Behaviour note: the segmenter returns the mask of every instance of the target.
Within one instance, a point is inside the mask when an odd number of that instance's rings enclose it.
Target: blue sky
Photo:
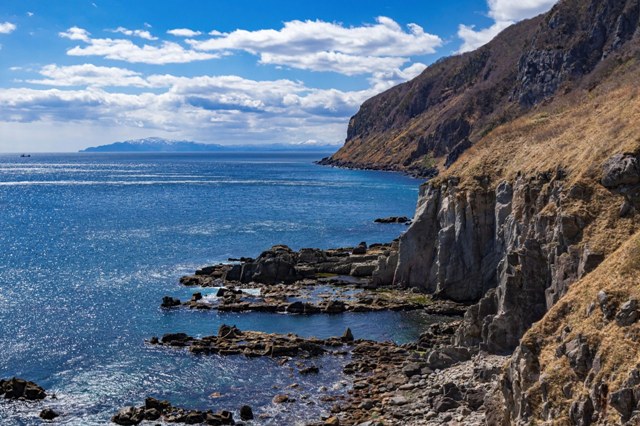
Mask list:
[[[348,121],[365,99],[415,76],[440,57],[472,50],[487,42],[508,25],[548,10],[556,0],[542,0],[380,1],[325,1],[321,2],[225,0],[211,1],[87,1],[83,0],[2,2],[0,11],[0,152],[27,151],[74,151],[83,147],[127,139],[151,136],[227,144],[273,142],[342,144]]]

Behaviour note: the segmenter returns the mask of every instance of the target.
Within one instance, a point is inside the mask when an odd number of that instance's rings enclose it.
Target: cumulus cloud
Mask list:
[[[509,26],[514,23],[510,21],[497,21],[490,27],[478,30],[473,26],[460,25],[458,31],[458,37],[462,39],[463,43],[459,50],[460,53],[472,51],[484,45],[493,39],[498,34]]]
[[[202,32],[189,29],[185,28],[179,28],[175,29],[172,29],[167,31],[168,34],[173,35],[179,37],[193,37],[198,36],[202,34]]]
[[[150,85],[139,73],[126,69],[114,67],[104,67],[87,64],[68,66],[59,66],[54,64],[50,64],[43,67],[39,72],[45,78],[37,80],[27,80],[28,83],[42,85],[63,87],[74,86],[103,87],[149,87]]]
[[[509,26],[523,19],[530,18],[544,12],[548,11],[558,0],[523,0],[516,2],[509,0],[487,0],[489,11],[488,15],[494,20],[494,24],[487,28],[476,30],[474,26],[460,25],[458,31],[458,37],[464,42],[457,53],[461,53],[474,50],[491,41],[496,35]]]
[[[314,20],[285,22],[283,28],[279,30],[269,29],[250,31],[239,29],[229,33],[214,31],[209,33],[213,38],[200,41],[188,40],[192,47],[201,51],[215,52],[241,50],[259,56],[261,63],[279,65],[315,71],[332,71],[347,75],[363,74],[394,69],[409,61],[409,56],[433,53],[443,42],[440,37],[426,33],[423,28],[416,24],[408,24],[405,30],[393,20],[387,17],[378,17],[375,24],[356,27],[346,27],[342,24]]]
[[[65,38],[72,40],[76,40],[83,41],[88,43],[91,40],[89,39],[90,33],[86,30],[75,26],[71,27],[65,31],[58,33],[60,37]]]
[[[29,82],[61,87],[87,87],[62,90],[58,88],[42,89],[18,88],[0,89],[0,121],[19,123],[63,123],[74,122],[138,128],[168,132],[191,130],[191,137],[206,134],[214,134],[227,141],[254,139],[274,141],[295,141],[312,138],[333,141],[341,139],[348,120],[363,101],[374,94],[373,89],[347,92],[333,89],[319,89],[307,87],[304,83],[285,79],[260,81],[234,76],[213,76],[181,77],[168,74],[160,74],[144,77],[130,70],[84,64],[66,67],[51,65],[45,67],[39,72],[47,78]],[[142,93],[120,93],[107,91],[102,87],[119,85],[142,88]]]
[[[10,22],[2,22],[4,23],[0,23],[0,34],[9,34],[16,30],[17,26],[14,24]]]
[[[428,67],[422,63],[415,63],[403,69],[396,69],[384,72],[375,72],[369,80],[373,90],[377,92],[381,92],[390,88],[396,85],[414,78],[424,71]]]
[[[157,40],[158,38],[151,35],[151,33],[147,30],[131,30],[123,27],[119,27],[108,31],[115,33],[120,33],[129,36],[133,36],[152,41],[153,40]]]
[[[182,63],[218,58],[220,55],[186,49],[180,44],[164,41],[157,45],[147,45],[139,46],[130,40],[105,38],[91,38],[89,32],[84,29],[76,27],[71,27],[66,31],[58,33],[61,37],[86,42],[87,46],[77,46],[68,50],[67,54],[71,56],[100,56],[109,59],[135,63],[159,64]]]

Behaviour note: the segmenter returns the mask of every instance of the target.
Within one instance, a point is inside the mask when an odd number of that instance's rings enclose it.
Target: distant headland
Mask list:
[[[284,143],[258,144],[230,145],[210,144],[184,140],[172,140],[156,137],[150,137],[148,138],[122,141],[86,148],[78,152],[97,153],[122,152],[227,152],[250,151],[299,151],[322,152],[335,152],[340,146],[327,144],[309,143],[290,144]]]

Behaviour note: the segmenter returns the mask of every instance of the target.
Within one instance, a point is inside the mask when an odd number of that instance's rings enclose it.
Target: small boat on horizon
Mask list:
[[[23,158],[29,158],[32,156],[29,154],[21,154],[20,157]]]

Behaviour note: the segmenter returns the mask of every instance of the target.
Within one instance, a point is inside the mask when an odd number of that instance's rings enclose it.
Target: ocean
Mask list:
[[[145,345],[145,339],[169,332],[183,332],[199,336],[215,334],[220,324],[235,324],[241,329],[325,337],[340,335],[349,326],[356,337],[403,342],[415,339],[433,319],[419,312],[403,313],[390,312],[304,316],[251,313],[238,314],[182,310],[164,311],[158,307],[164,295],[187,298],[197,289],[180,287],[178,278],[200,267],[236,257],[257,255],[274,244],[285,244],[295,249],[306,247],[329,248],[390,241],[406,229],[406,225],[373,223],[374,218],[414,214],[420,180],[394,173],[326,168],[312,163],[324,155],[315,153],[203,153],[195,154],[36,154],[29,158],[0,154],[0,378],[19,376],[38,383],[57,397],[36,404],[0,402],[1,425],[41,424],[37,415],[43,407],[52,407],[63,414],[56,424],[81,425],[105,424],[118,409],[126,405],[141,405],[147,396],[169,399],[175,405],[191,408],[236,411],[245,403],[252,406],[258,419],[252,424],[302,424],[327,412],[329,406],[316,398],[320,385],[339,395],[349,387],[341,373],[346,357],[326,357],[319,360],[322,367],[318,377],[304,377],[272,360],[214,356],[204,357]],[[297,402],[284,406],[271,404],[272,396],[286,389],[298,395]]]

